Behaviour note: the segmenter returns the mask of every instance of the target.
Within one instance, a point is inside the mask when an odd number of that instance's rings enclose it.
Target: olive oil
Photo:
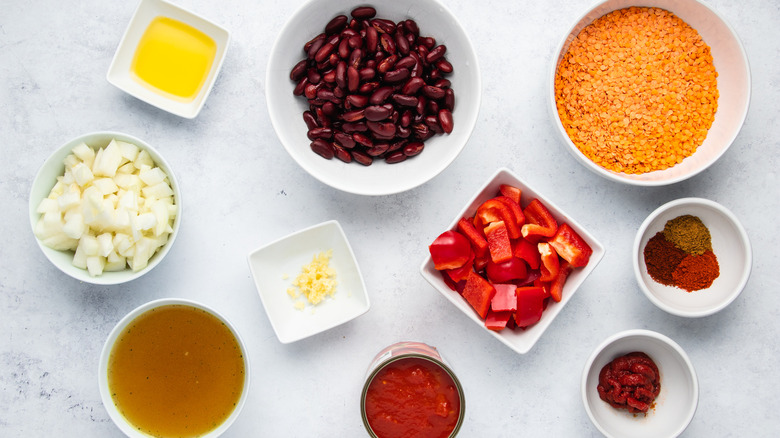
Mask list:
[[[207,78],[216,55],[217,46],[212,38],[192,26],[168,17],[159,16],[154,18],[139,41],[131,66],[131,72],[136,79],[163,94],[185,101],[191,101],[197,96]]]

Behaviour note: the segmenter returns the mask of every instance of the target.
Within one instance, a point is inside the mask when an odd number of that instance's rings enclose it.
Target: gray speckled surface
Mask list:
[[[461,379],[467,394],[467,416],[461,436],[598,436],[580,403],[579,380],[585,360],[602,339],[626,328],[648,328],[670,336],[688,352],[700,379],[700,405],[684,436],[771,436],[780,429],[775,403],[780,330],[778,203],[780,64],[780,6],[775,1],[709,1],[730,23],[741,38],[751,63],[753,94],[748,118],[733,147],[712,168],[685,182],[662,188],[636,188],[609,182],[588,172],[567,154],[554,131],[546,107],[544,87],[552,53],[562,34],[591,2],[584,0],[521,2],[444,0],[472,37],[483,73],[484,93],[479,121],[466,149],[448,169],[427,184],[404,194],[372,198],[341,193],[316,181],[292,161],[273,134],[264,100],[263,80],[270,47],[284,21],[303,1],[230,3],[190,0],[177,2],[231,29],[233,40],[223,70],[203,111],[195,120],[178,119],[124,94],[105,82],[106,69],[137,2],[0,1],[0,139],[4,156],[0,170],[0,248],[0,436],[121,436],[100,402],[96,375],[99,352],[111,328],[126,312],[151,299],[180,296],[211,304],[235,324],[248,344],[253,377],[244,412],[225,436],[363,436],[358,399],[366,367],[377,351],[398,340],[419,340],[438,347]],[[608,250],[604,260],[531,352],[520,356],[477,328],[425,282],[417,272],[428,245],[490,174],[503,165],[511,168],[591,230]],[[180,236],[164,263],[137,281],[116,288],[83,285],[56,270],[38,249],[26,217],[29,188],[35,173],[52,150],[73,137],[94,130],[119,130],[145,139],[166,156],[181,182],[186,211]],[[630,256],[634,233],[648,213],[665,202],[687,195],[708,198],[725,205],[739,217],[753,241],[754,272],[743,294],[728,308],[713,316],[692,320],[671,316],[654,307],[641,293],[633,278]],[[252,283],[246,261],[247,252],[288,233],[332,218],[340,221],[359,260],[373,304],[368,314],[326,333],[286,346],[277,341]]]

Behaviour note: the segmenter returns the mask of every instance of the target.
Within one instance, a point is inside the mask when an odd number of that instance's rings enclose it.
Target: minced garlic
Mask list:
[[[313,257],[312,262],[303,266],[301,272],[292,283],[303,293],[310,304],[316,305],[327,297],[335,295],[337,282],[334,277],[336,276],[336,271],[329,266],[329,262],[332,255],[332,249],[325,252],[321,252]],[[294,296],[288,288],[288,293],[292,297]],[[299,303],[294,304],[300,310]]]

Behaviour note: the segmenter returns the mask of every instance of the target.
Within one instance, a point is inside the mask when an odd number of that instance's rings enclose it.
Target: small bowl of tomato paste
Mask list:
[[[691,422],[698,405],[699,389],[697,377],[693,365],[685,352],[676,342],[657,332],[646,330],[628,330],[611,335],[599,345],[590,356],[584,368],[581,383],[582,399],[586,412],[597,429],[607,437],[629,437],[638,438],[675,437],[681,434]]]
[[[370,365],[361,396],[361,415],[366,429],[371,437],[378,438],[414,437],[419,438],[446,438],[456,436],[462,424],[465,414],[465,399],[461,385],[454,373],[444,362],[436,348],[417,342],[400,342],[390,346],[379,352]]]

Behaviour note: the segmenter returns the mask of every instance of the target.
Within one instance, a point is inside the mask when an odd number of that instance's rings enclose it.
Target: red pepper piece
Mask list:
[[[472,252],[470,257],[466,263],[460,268],[448,269],[444,271],[455,283],[465,280],[468,276],[468,273],[472,271],[475,257],[474,253]]]
[[[560,302],[562,298],[562,294],[563,288],[568,276],[573,270],[573,266],[564,260],[560,265],[558,273],[553,281],[551,282],[549,290],[550,291],[550,295],[555,302]]]
[[[495,288],[486,280],[475,272],[470,272],[467,278],[465,288],[463,289],[462,296],[483,319],[485,318],[489,309],[491,301],[496,292]]]
[[[554,280],[558,274],[559,270],[559,256],[547,242],[540,242],[538,245],[538,249],[541,256],[541,262],[540,270],[541,274],[540,281],[545,282]]]
[[[513,312],[517,310],[517,304],[516,291],[517,287],[513,284],[492,284],[497,291],[491,301],[491,310],[498,312],[505,311],[511,311]]]
[[[519,258],[525,261],[531,269],[539,269],[541,262],[541,258],[537,246],[522,238],[517,240],[513,252],[515,257]]]
[[[505,196],[500,196],[495,198],[504,203],[511,211],[516,223],[518,227],[518,231],[520,231],[525,222],[525,217],[521,208],[520,205],[510,198]]]
[[[477,229],[471,221],[467,218],[461,218],[457,225],[458,231],[464,235],[470,242],[473,249],[477,256],[485,256],[488,252],[488,243],[481,231]]]
[[[586,266],[593,251],[587,243],[568,224],[564,223],[558,229],[555,235],[548,242],[562,258],[570,263],[574,267]]]
[[[512,249],[510,240],[507,229],[503,221],[499,221],[491,223],[484,228],[485,233],[491,258],[494,263],[501,263],[510,260],[512,257]]]
[[[513,312],[509,311],[494,311],[490,310],[485,319],[485,327],[491,330],[500,331],[506,328],[507,324],[512,317]]]
[[[454,282],[446,272],[440,272],[443,280],[448,287],[455,292],[462,293],[465,286],[466,281],[464,280],[458,282]]]
[[[456,231],[448,230],[443,233],[435,239],[433,243],[428,247],[433,261],[435,269],[440,270],[457,268],[462,267],[469,259],[471,251],[472,252],[470,244],[466,237]]]
[[[524,280],[527,276],[527,272],[526,263],[522,260],[512,256],[508,261],[501,263],[495,263],[489,260],[486,267],[486,272],[488,280],[494,283],[504,283],[513,280]]]
[[[519,205],[521,201],[521,197],[522,193],[521,189],[510,185],[502,184],[499,188],[499,192],[504,196],[508,197],[512,200]]]
[[[521,231],[523,238],[528,238],[533,236],[540,237],[551,237],[556,233],[558,226],[556,220],[549,211],[539,200],[534,198],[523,211],[525,216],[526,224],[522,227]]]
[[[517,309],[515,313],[515,320],[518,327],[526,327],[538,322],[541,318],[544,308],[545,291],[540,287],[521,287],[516,289],[517,301]]]
[[[476,227],[483,226],[483,227],[495,222],[503,221],[507,229],[511,239],[519,238],[521,231],[517,219],[508,206],[497,197],[486,200],[477,210],[474,221]]]

